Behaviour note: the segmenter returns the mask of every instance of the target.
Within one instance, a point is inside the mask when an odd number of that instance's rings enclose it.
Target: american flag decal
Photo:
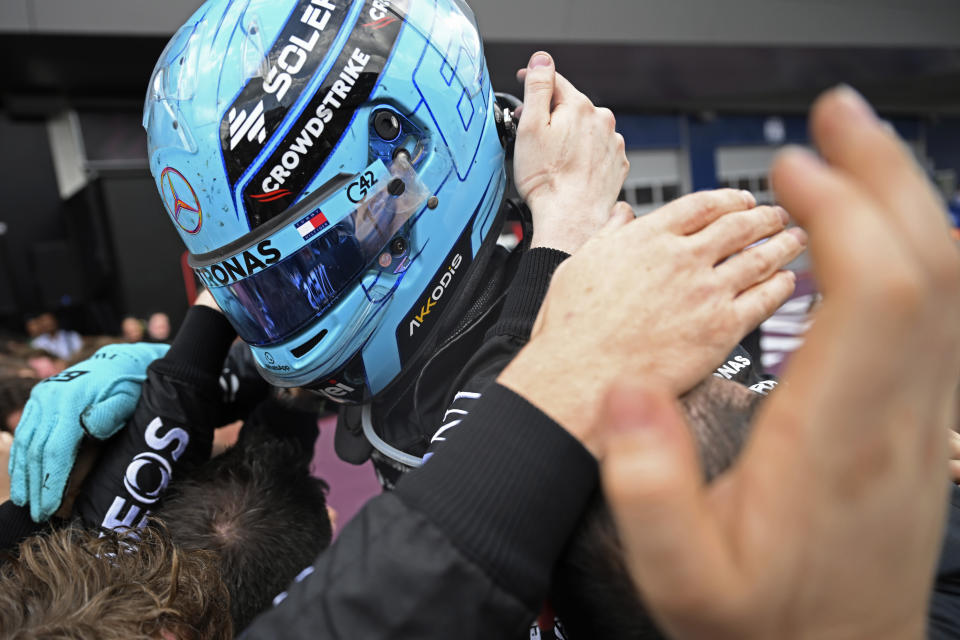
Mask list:
[[[321,210],[317,210],[296,224],[295,226],[304,241],[308,241],[322,230],[329,226],[329,222]]]

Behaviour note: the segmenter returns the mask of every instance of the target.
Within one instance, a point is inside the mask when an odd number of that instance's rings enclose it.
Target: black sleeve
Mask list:
[[[499,320],[488,332],[487,339],[499,336],[511,336],[526,342],[529,338],[535,321],[550,284],[553,274],[559,265],[568,258],[569,254],[558,250],[546,248],[536,248],[528,251],[521,257],[516,273],[509,286],[509,290]]]
[[[275,608],[258,617],[242,638],[396,639],[500,638],[525,633],[546,595],[552,566],[597,483],[597,466],[591,455],[570,435],[533,406],[503,387],[493,386],[457,432],[423,467],[402,478],[395,492],[374,498],[345,528],[334,545],[324,552]]]
[[[244,342],[236,341],[230,348],[222,369],[219,382],[223,393],[224,407],[224,424],[240,420],[245,420],[258,405],[268,398],[272,387],[259,373],[249,347]]]
[[[226,423],[219,378],[225,356],[236,334],[222,314],[203,306],[193,306],[189,311],[166,357],[151,363],[135,413],[125,428],[107,442],[95,468],[86,479],[74,507],[74,512],[87,526],[113,528],[120,526],[140,526],[172,477],[209,459],[214,429]]]
[[[0,505],[0,553],[13,551],[24,539],[42,530],[45,525],[32,522],[29,506],[18,506],[9,500]]]

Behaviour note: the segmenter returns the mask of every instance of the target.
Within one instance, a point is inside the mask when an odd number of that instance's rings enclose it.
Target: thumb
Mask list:
[[[525,121],[539,126],[548,124],[550,120],[551,106],[556,80],[555,66],[552,57],[544,52],[538,52],[531,56],[524,82],[524,93],[523,112]]]
[[[95,404],[88,406],[81,414],[81,423],[85,431],[92,437],[103,440],[109,438],[122,428],[133,413],[139,398],[139,394],[132,394],[123,390],[117,390],[114,394]],[[136,385],[138,390],[140,385]]]
[[[718,527],[708,511],[702,471],[693,439],[673,397],[666,392],[640,388],[618,387],[610,391],[604,408],[601,427],[605,452],[601,472],[605,495],[615,519],[623,547],[625,560],[635,584],[653,614],[669,629],[677,629],[671,622],[671,612],[679,612],[715,594],[725,576],[731,575],[726,565],[727,558]]]
[[[614,234],[620,229],[634,220],[637,217],[631,205],[624,201],[619,201],[611,208],[610,217],[596,233],[596,237],[601,237]]]
[[[10,498],[17,506],[25,506],[29,500],[29,465],[28,458],[31,445],[38,429],[38,425],[44,424],[40,417],[42,410],[39,406],[28,401],[15,433],[8,464],[8,472],[10,476]]]

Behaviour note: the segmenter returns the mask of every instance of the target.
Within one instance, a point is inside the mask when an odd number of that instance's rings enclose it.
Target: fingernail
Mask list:
[[[833,91],[838,100],[844,104],[844,106],[861,117],[871,119],[876,119],[876,115],[872,108],[863,97],[863,96],[849,85],[840,85]]]
[[[801,245],[805,246],[808,242],[808,235],[802,228],[798,227],[794,227],[786,231],[795,237]]]
[[[551,62],[551,59],[549,55],[543,52],[539,52],[534,54],[529,63],[529,68],[544,67],[550,66]]]
[[[742,194],[746,202],[748,207],[751,208],[755,207],[757,203],[755,196],[749,191],[745,190],[741,190],[741,194]]]

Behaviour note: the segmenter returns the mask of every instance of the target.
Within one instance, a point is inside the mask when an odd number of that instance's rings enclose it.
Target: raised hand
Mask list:
[[[501,375],[500,382],[525,397],[596,450],[589,434],[606,387],[620,378],[655,374],[671,392],[680,395],[710,373],[747,333],[780,306],[794,290],[794,274],[780,270],[803,250],[806,240],[802,230],[783,231],[789,218],[779,207],[758,207],[750,193],[728,189],[694,194],[679,199],[635,221],[617,204],[611,222],[556,270],[530,343]],[[746,247],[768,236],[770,241],[744,251]]]
[[[946,505],[948,429],[956,425],[955,395],[960,368],[960,257],[950,240],[942,206],[908,151],[853,90],[839,88],[819,100],[812,113],[812,131],[827,163],[801,150],[780,155],[772,171],[777,196],[809,231],[814,264],[826,298],[805,344],[793,357],[781,387],[762,411],[740,462],[711,486],[703,485],[692,440],[675,408],[672,390],[661,390],[654,375],[638,387],[614,391],[606,407],[603,476],[608,500],[615,513],[630,568],[640,593],[655,618],[674,638],[921,638]]]
[[[624,182],[629,166],[624,150],[624,138],[615,131],[615,117],[609,109],[595,107],[588,98],[556,71],[552,58],[543,51],[531,57],[528,69],[522,70],[520,76],[526,84],[514,155],[514,170],[517,189],[530,208],[533,218],[532,247],[546,247],[573,253],[606,223]]]

